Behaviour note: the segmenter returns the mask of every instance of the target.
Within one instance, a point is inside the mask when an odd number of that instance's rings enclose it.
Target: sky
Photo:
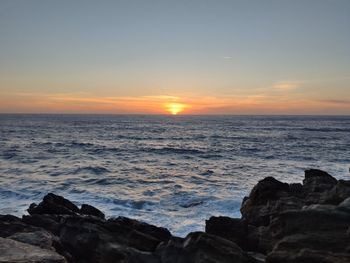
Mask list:
[[[350,0],[344,0],[138,0],[113,1],[45,0],[0,0],[0,113],[102,113],[125,114],[328,114],[350,115]]]

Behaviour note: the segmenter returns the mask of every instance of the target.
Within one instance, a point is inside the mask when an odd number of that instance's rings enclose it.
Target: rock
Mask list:
[[[87,204],[83,204],[79,212],[81,213],[79,214],[90,215],[95,216],[99,218],[104,219],[105,217],[104,213],[103,213],[98,209],[92,206]]]
[[[32,232],[40,230],[40,228],[31,226],[21,221],[21,219],[14,216],[8,215],[0,215],[0,237],[6,237],[22,232]]]
[[[282,213],[272,221],[269,227],[269,231],[272,236],[276,241],[287,236],[296,234],[301,233],[324,233],[326,236],[330,233],[335,233],[341,237],[347,234],[346,232],[350,225],[350,214],[336,209],[329,210],[325,209],[319,209],[315,208],[317,209],[312,209],[289,211]]]
[[[159,227],[135,220],[124,217],[113,218],[107,221],[117,223],[124,226],[125,227],[129,227],[130,229],[134,229],[142,233],[152,236],[161,241],[166,241],[170,239],[171,235],[171,234],[167,229],[160,227]]]
[[[184,240],[178,239],[172,239],[167,242],[162,243],[157,249],[156,254],[159,256],[162,263],[204,263],[208,262],[213,263],[233,263],[231,262],[240,263],[252,263],[257,261],[251,257],[238,246],[234,243],[228,240],[212,235],[201,232],[192,232]]]
[[[8,237],[10,239],[18,241],[24,243],[29,244],[40,247],[46,249],[52,249],[54,236],[46,231],[45,230],[41,230],[39,231],[31,232],[17,233]]]
[[[287,251],[274,252],[269,255],[266,259],[266,263],[346,263],[350,262],[350,254],[346,253],[332,253],[325,251],[315,251],[307,249],[302,249],[296,253],[292,253]]]
[[[347,212],[349,212],[350,214],[350,197],[349,197],[346,199],[338,205],[337,209]]]
[[[28,210],[28,213],[32,215],[35,214],[47,214],[68,215],[74,215],[78,213],[79,213],[79,208],[70,201],[60,196],[56,195],[52,193],[49,193],[44,197],[42,202],[38,205],[34,204],[36,203],[31,204]]]
[[[275,200],[271,200],[266,203],[262,205],[253,205],[249,199],[244,203],[241,209],[242,216],[249,224],[257,226],[266,226],[270,224],[271,218],[285,211],[291,210],[300,209],[305,205],[302,199],[294,196],[285,196]]]
[[[170,238],[170,234],[167,230],[133,220],[122,218],[107,221],[93,217],[73,217],[66,218],[66,221],[61,225],[60,240],[63,246],[74,258],[88,262],[116,262],[114,256],[128,263],[133,258],[138,258],[147,255],[148,261],[153,262],[158,260],[152,253],[161,242]]]
[[[205,232],[209,234],[215,235],[229,240],[239,245],[242,249],[249,250],[250,246],[248,239],[248,226],[247,222],[241,219],[220,216],[218,217],[212,217],[208,220],[206,220]]]
[[[242,218],[246,220],[248,224],[251,224],[257,226],[269,225],[271,215],[280,212],[280,210],[295,208],[299,208],[299,202],[296,197],[291,196],[289,192],[289,185],[281,182],[272,177],[266,177],[266,178],[258,182],[258,184],[254,187],[249,196],[249,197],[244,199],[240,210],[242,215]],[[291,203],[289,199],[294,199]],[[297,206],[294,204],[298,204]]]
[[[11,239],[5,238],[0,238],[0,262],[7,262],[11,263],[20,262],[43,263],[65,263],[66,261],[64,257],[51,250],[44,249],[31,245],[16,241]]]
[[[63,221],[65,217],[60,215],[33,214],[28,216],[24,215],[22,218],[22,221],[27,224],[32,226],[41,227],[55,235],[59,235],[60,227],[60,225]]]
[[[303,190],[307,197],[310,194],[323,192],[330,189],[335,185],[337,184],[337,180],[326,172],[319,170],[315,169],[305,170],[305,178],[303,181]],[[312,200],[310,201],[316,203],[317,201],[318,200],[314,201]]]
[[[350,197],[350,181],[343,180],[339,180],[335,186],[329,190],[323,193],[320,198],[320,203],[327,204],[332,204],[337,205],[343,201],[347,198]]]
[[[253,188],[249,196],[249,198],[254,205],[265,204],[266,204],[268,200],[275,200],[281,197],[286,195],[285,193],[289,192],[289,185],[281,182],[272,177],[267,177],[262,180],[259,181],[257,185]]]

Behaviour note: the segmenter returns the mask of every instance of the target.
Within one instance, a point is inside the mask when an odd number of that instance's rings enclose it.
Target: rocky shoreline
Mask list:
[[[49,263],[82,262],[177,263],[224,263],[228,262],[241,263],[289,263],[293,262],[312,263],[350,263],[350,180],[338,180],[324,171],[312,169],[305,171],[304,184],[288,184],[269,177],[258,182],[249,195],[243,199],[241,207],[242,218],[212,217],[206,221],[205,232],[195,232],[188,234],[185,238],[175,237],[166,229],[123,217],[105,219],[105,215],[98,209],[86,204],[79,208],[70,201],[60,196],[51,193],[47,194],[39,204],[31,204],[28,210],[29,215],[25,215],[21,218],[10,215],[0,215],[0,262],[32,262]]]

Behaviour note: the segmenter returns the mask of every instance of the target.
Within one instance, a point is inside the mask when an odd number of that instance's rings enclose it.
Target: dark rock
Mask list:
[[[212,217],[208,220],[206,220],[205,232],[209,234],[215,235],[229,240],[235,243],[245,250],[252,250],[251,247],[255,245],[249,244],[248,235],[248,225],[246,221],[241,219],[225,217],[221,216],[219,217]]]
[[[61,227],[60,236],[60,240],[63,246],[75,259],[79,259],[88,262],[116,262],[115,257],[119,258],[121,262],[141,257],[146,254],[149,262],[154,262],[158,259],[152,253],[163,240],[167,240],[165,237],[166,230],[133,220],[122,218],[108,221],[96,218],[76,217],[68,217]],[[138,261],[142,263],[147,261]],[[170,232],[168,238],[170,238]]]
[[[293,196],[301,197],[303,192],[303,185],[300,183],[293,183],[289,184],[289,193]]]
[[[303,249],[297,252],[281,251],[275,251],[269,255],[266,259],[266,263],[346,263],[350,262],[350,254],[346,253],[333,253],[325,251],[318,251],[320,250],[315,251],[307,249]]]
[[[258,182],[258,183],[252,190],[249,196],[249,198],[254,205],[265,204],[266,204],[268,200],[275,200],[281,197],[286,195],[285,193],[289,192],[289,185],[281,182],[272,177],[267,177],[262,180]]]
[[[0,215],[0,237],[8,237],[17,233],[23,233],[39,231],[40,229],[41,228],[31,226],[21,221],[21,219],[14,216],[8,215]]]
[[[109,219],[108,221],[114,223],[112,222],[122,225],[131,229],[134,229],[140,232],[153,237],[161,241],[166,241],[170,239],[171,235],[171,233],[165,228],[159,227],[135,220],[124,217],[119,217],[117,218]]]
[[[24,243],[32,245],[37,246],[44,249],[53,249],[53,244],[54,236],[48,232],[44,230],[40,230],[40,231],[31,232],[27,232],[17,233],[8,237],[10,239],[18,241]]]
[[[87,204],[83,204],[81,207],[80,212],[79,210],[80,214],[89,215],[95,216],[99,218],[104,219],[105,217],[104,213],[102,212],[98,209],[92,206]]]
[[[329,190],[324,192],[320,197],[320,203],[327,204],[332,204],[337,205],[343,201],[347,198],[350,197],[350,181],[343,180],[339,180],[335,186],[334,186]]]
[[[304,206],[304,201],[300,198],[293,196],[286,196],[280,198],[276,200],[269,200],[266,204],[260,205],[254,205],[249,199],[245,202],[241,208],[242,217],[246,220],[249,224],[257,226],[266,226],[270,224],[271,218],[281,213],[282,212],[290,210],[300,209]]]
[[[317,207],[311,207],[301,210],[287,211],[282,213],[272,221],[270,227],[269,225],[269,230],[273,237],[277,239],[280,239],[288,235],[299,233],[303,233],[318,232],[322,231],[326,233],[338,233],[340,237],[345,234],[350,225],[350,214],[336,209],[324,209]]]
[[[0,238],[0,262],[6,262],[11,263],[20,262],[43,263],[67,263],[64,257],[51,250],[43,249],[36,246],[31,245],[6,238]]]
[[[36,203],[31,204],[28,210],[28,213],[32,215],[35,214],[45,214],[70,215],[74,215],[79,212],[79,208],[70,201],[60,196],[53,194],[54,193],[49,193],[44,197],[42,202],[38,205],[34,204]]]
[[[349,197],[346,199],[338,205],[337,209],[347,212],[349,212],[350,214],[350,197]],[[350,228],[349,229],[350,231]],[[350,232],[349,233],[350,235]]]
[[[294,209],[297,202],[281,201],[282,199],[295,198],[290,196],[289,191],[289,185],[281,182],[272,177],[266,177],[266,178],[258,182],[258,184],[254,187],[249,196],[249,197],[244,199],[240,210],[242,215],[242,218],[246,220],[248,224],[257,225],[255,226],[267,225],[269,224],[271,215],[276,213],[283,209],[288,209],[284,207],[287,205],[289,210],[291,204]]]
[[[167,242],[162,243],[157,249],[156,254],[159,256],[162,263],[204,263],[208,262],[213,263],[233,263],[231,262],[240,263],[251,263],[256,262],[256,260],[243,251],[241,248],[234,243],[226,239],[212,235],[200,232],[192,232],[183,241],[179,239],[172,239]]]
[[[28,216],[24,215],[22,218],[22,221],[27,224],[30,225],[34,226],[41,227],[55,235],[59,235],[60,227],[61,222],[64,220],[64,217],[59,215],[48,215],[42,214],[44,215],[38,214],[34,214]]]
[[[318,194],[326,191],[331,189],[331,188],[337,184],[337,180],[326,172],[319,170],[315,169],[305,170],[305,178],[303,181],[303,189],[307,204],[308,203],[319,203],[319,198],[320,198]]]

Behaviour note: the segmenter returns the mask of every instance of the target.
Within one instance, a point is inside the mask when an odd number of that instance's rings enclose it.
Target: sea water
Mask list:
[[[204,229],[205,220],[212,216],[223,215],[233,217],[240,216],[239,210],[242,199],[259,180],[267,176],[272,176],[285,182],[301,182],[306,168],[321,168],[338,178],[350,179],[349,173],[350,159],[350,117],[342,116],[155,116],[131,115],[1,115],[0,117],[0,214],[23,215],[31,202],[39,202],[48,191],[64,196],[77,204],[88,203],[102,210],[108,217],[125,216],[168,228],[173,234],[183,236],[189,232]]]

